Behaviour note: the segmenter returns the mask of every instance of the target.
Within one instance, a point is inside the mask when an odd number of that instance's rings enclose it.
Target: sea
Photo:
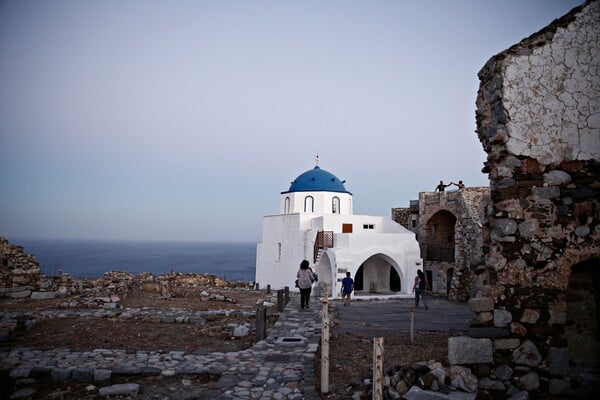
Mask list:
[[[57,275],[62,271],[76,277],[99,277],[110,271],[126,271],[136,274],[147,272],[157,275],[172,272],[213,274],[229,281],[255,281],[256,243],[151,241],[88,240],[44,239],[8,239],[11,244],[23,246],[25,252],[35,256],[43,273],[48,276]]]

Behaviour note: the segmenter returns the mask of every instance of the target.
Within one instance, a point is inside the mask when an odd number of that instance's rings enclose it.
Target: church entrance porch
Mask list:
[[[369,257],[358,269],[354,277],[355,285],[355,296],[370,296],[384,294],[398,294],[401,290],[401,279],[397,271],[383,255],[380,254]]]

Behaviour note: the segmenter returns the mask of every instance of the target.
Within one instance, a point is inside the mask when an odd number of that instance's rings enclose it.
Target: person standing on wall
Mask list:
[[[435,191],[440,193],[445,191],[445,188],[451,185],[453,183],[448,184],[444,184],[443,180],[440,180],[440,183],[436,186]]]
[[[311,292],[313,280],[313,273],[309,266],[309,262],[307,260],[303,260],[300,264],[300,267],[297,273],[297,279],[298,281],[297,285],[300,291],[301,309],[309,308],[309,303]]]
[[[351,293],[352,293],[354,285],[354,281],[351,277],[351,273],[350,272],[346,272],[346,277],[342,279],[342,299],[344,302],[344,306],[349,306],[350,302]]]
[[[428,310],[426,299],[426,290],[431,290],[429,283],[425,274],[422,270],[418,270],[415,279],[413,288],[413,292],[415,292],[415,308],[418,308],[419,302],[421,298],[426,310]]]
[[[460,190],[464,188],[465,186],[462,180],[461,181],[460,179],[458,183],[454,183],[452,182],[449,184],[457,186],[458,190]]]

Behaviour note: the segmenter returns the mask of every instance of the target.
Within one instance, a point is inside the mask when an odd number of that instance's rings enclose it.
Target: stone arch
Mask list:
[[[440,210],[431,216],[427,222],[424,231],[426,237],[421,239],[426,243],[425,259],[428,261],[438,261],[455,262],[455,233],[456,217],[450,212],[446,210]]]

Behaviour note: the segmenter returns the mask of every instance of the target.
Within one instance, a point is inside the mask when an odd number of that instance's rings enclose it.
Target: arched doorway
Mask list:
[[[354,278],[355,284],[355,291],[365,294],[370,293],[375,293],[382,294],[401,291],[402,283],[399,273],[393,266],[390,261],[389,257],[382,254],[378,254],[370,257],[361,264],[356,273]]]
[[[426,243],[426,260],[431,261],[436,261],[455,262],[455,228],[456,218],[450,211],[442,210],[434,214],[429,220],[426,225],[424,242]]]
[[[565,326],[565,336],[567,341],[569,354],[569,364],[571,368],[571,376],[577,377],[573,382],[575,389],[582,395],[587,394],[589,390],[597,390],[599,387],[597,381],[594,388],[590,388],[590,383],[586,381],[585,377],[591,371],[597,370],[600,366],[600,259],[595,258],[577,264],[572,267],[567,292],[567,318]]]
[[[333,268],[332,267],[332,262],[326,251],[321,256],[319,263],[315,267],[315,271],[318,275],[319,279],[315,286],[313,291],[314,296],[319,297],[325,294],[331,295],[332,293],[333,278],[332,275]]]

